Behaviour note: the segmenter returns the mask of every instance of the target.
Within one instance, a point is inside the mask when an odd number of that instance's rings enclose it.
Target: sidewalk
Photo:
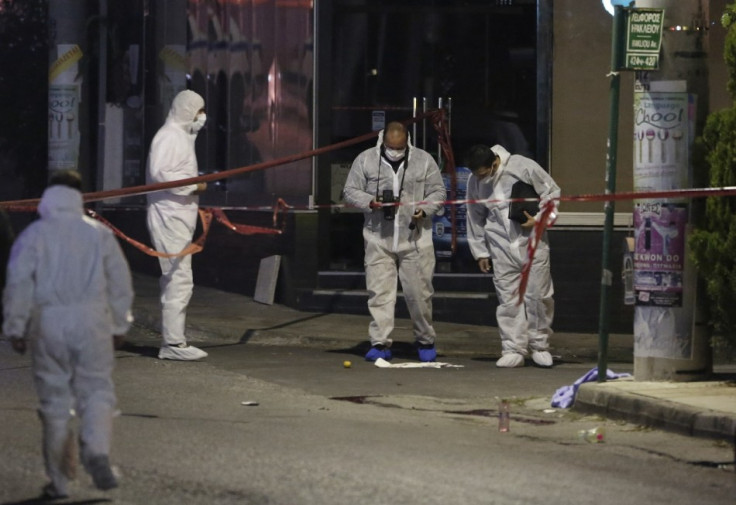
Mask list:
[[[636,381],[631,378],[620,379],[603,383],[590,383],[581,385],[578,391],[574,408],[585,412],[596,413],[607,417],[625,420],[629,422],[676,432],[687,435],[720,439],[736,443],[736,373],[725,374],[731,379],[697,382],[654,382]]]
[[[601,383],[586,383],[580,386],[573,409],[694,436],[700,436],[736,442],[736,365],[716,367],[716,380],[686,383],[662,382],[638,382],[631,379],[622,379]],[[187,310],[187,334],[190,342],[247,342],[260,345],[298,345],[322,348],[367,348],[367,328],[370,318],[363,315],[301,312],[278,304],[268,305],[255,302],[249,297],[195,285],[194,294]],[[438,352],[448,356],[500,356],[501,351],[497,328],[436,321],[435,328],[438,334]],[[597,362],[597,334],[554,333],[551,350],[558,364]],[[136,297],[134,308],[136,324],[153,331],[158,331],[160,322],[158,279],[141,274],[133,274]],[[609,367],[618,373],[614,363],[633,363],[633,335],[609,335]],[[411,342],[411,324],[409,320],[397,319],[394,340]]]

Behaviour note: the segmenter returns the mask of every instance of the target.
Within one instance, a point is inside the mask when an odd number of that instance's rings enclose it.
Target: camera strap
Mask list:
[[[407,151],[406,155],[402,161],[404,165],[404,170],[402,174],[399,190],[398,194],[395,200],[400,201],[403,190],[404,181],[406,173],[408,168],[409,154],[410,151],[407,147]],[[383,155],[381,151],[378,160],[378,178],[376,188],[376,200],[378,201],[380,189],[381,168]],[[385,161],[391,163],[390,159]],[[401,166],[399,163],[399,167]]]

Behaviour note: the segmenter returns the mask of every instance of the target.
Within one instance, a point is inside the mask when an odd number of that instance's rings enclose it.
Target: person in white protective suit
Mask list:
[[[206,122],[203,97],[190,90],[184,90],[175,96],[166,121],[153,138],[148,158],[147,177],[148,184],[180,180],[199,176],[195,148],[196,136]],[[158,355],[159,359],[184,360],[197,360],[207,356],[206,352],[196,347],[188,345],[185,335],[186,309],[193,292],[192,256],[188,254],[180,257],[159,257],[162,274],[159,281],[161,293],[162,319],[161,324],[162,344]],[[149,193],[148,198],[147,224],[152,241],[157,251],[169,254],[178,254],[192,241],[198,217],[198,194],[206,189],[206,182]]]
[[[38,207],[40,219],[30,224],[19,236],[12,249],[7,271],[7,283],[3,293],[4,309],[3,334],[10,338],[13,348],[23,354],[26,349],[26,339],[30,340],[34,381],[40,402],[39,413],[43,427],[43,450],[46,472],[50,480],[44,489],[44,498],[61,498],[68,495],[68,482],[76,473],[76,450],[71,422],[72,408],[80,418],[81,461],[99,489],[108,490],[118,485],[109,463],[113,418],[116,402],[112,374],[114,362],[114,346],[119,347],[132,322],[131,309],[133,294],[130,270],[119,245],[110,229],[83,214],[81,179],[75,171],[62,171],[52,176]]]
[[[364,151],[354,160],[345,184],[343,194],[345,202],[364,210],[364,236],[366,284],[369,294],[368,306],[372,319],[369,325],[370,349],[365,356],[365,360],[391,359],[391,334],[394,328],[394,316],[397,291],[397,271],[412,321],[414,338],[420,360],[427,362],[436,360],[435,338],[436,334],[432,324],[432,281],[435,264],[431,218],[441,207],[447,193],[437,164],[428,153],[411,145],[406,127],[399,122],[392,122],[380,133],[376,146]],[[384,206],[393,200],[402,203],[398,206]]]
[[[550,271],[550,251],[545,233],[538,244],[530,270],[527,286],[522,304],[517,304],[522,269],[528,256],[527,245],[535,223],[535,217],[524,209],[521,219],[510,219],[509,203],[514,185],[520,182],[531,186],[540,199],[539,209],[552,199],[558,205],[560,189],[551,176],[532,160],[520,155],[512,155],[502,146],[475,145],[467,153],[466,164],[472,173],[467,183],[467,200],[490,200],[486,202],[468,204],[466,217],[468,242],[472,253],[483,273],[490,272],[492,263],[494,285],[499,304],[495,313],[502,344],[502,356],[496,363],[498,367],[522,367],[530,351],[533,362],[539,366],[550,367],[554,363],[547,347],[554,313],[553,286]]]

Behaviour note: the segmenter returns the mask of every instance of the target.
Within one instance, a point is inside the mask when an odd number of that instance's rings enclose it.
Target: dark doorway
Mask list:
[[[470,0],[453,2],[434,0],[332,0],[319,3],[322,40],[319,71],[321,75],[319,145],[326,145],[370,132],[375,127],[374,112],[381,111],[386,121],[410,119],[413,99],[425,99],[428,108],[436,107],[440,99],[446,104],[451,99],[451,125],[452,145],[457,164],[462,165],[463,154],[473,143],[502,144],[512,152],[529,156],[546,166],[546,135],[538,133],[547,131],[547,109],[548,77],[538,63],[546,58],[539,52],[550,21],[541,19],[547,3],[533,0]],[[333,213],[330,223],[331,236],[341,236],[340,241],[332,241],[330,265],[362,269],[361,213]],[[332,191],[343,182],[335,174],[343,174],[355,156],[376,141],[372,141],[333,153],[328,160],[320,160],[320,174],[330,173]],[[425,139],[418,135],[415,144],[434,154],[438,148],[430,126]],[[323,193],[331,190],[320,184],[321,202],[328,203]],[[547,27],[540,33],[540,24]]]

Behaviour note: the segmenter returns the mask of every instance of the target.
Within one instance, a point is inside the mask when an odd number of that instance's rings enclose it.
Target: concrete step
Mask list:
[[[459,273],[434,273],[433,282],[435,292],[433,299],[433,316],[436,321],[496,326],[495,311],[498,304],[491,275]],[[330,312],[368,315],[367,304],[368,296],[365,284],[365,274],[361,271],[320,271],[318,275],[317,287],[310,290],[299,291],[296,309],[312,312]],[[594,284],[577,277],[566,277],[561,275],[560,280],[555,282],[555,315],[552,329],[558,331],[593,333],[598,331],[599,321],[598,293]],[[630,333],[633,308],[613,301],[609,321],[609,331],[615,333]],[[397,317],[409,317],[402,294],[399,290],[396,312]]]
[[[491,275],[483,274],[448,273],[435,273],[433,277],[433,285],[436,292],[469,292],[486,293],[494,289]],[[365,273],[361,271],[320,271],[318,274],[317,289],[366,290]]]
[[[484,325],[496,325],[495,316],[496,298],[494,293],[462,292],[436,292],[433,297],[433,318],[438,321]],[[305,290],[298,295],[298,309],[311,312],[328,312],[367,315],[368,292],[363,289],[335,289],[320,288],[312,290]],[[396,317],[408,319],[409,315],[406,305],[403,292],[397,292]]]

